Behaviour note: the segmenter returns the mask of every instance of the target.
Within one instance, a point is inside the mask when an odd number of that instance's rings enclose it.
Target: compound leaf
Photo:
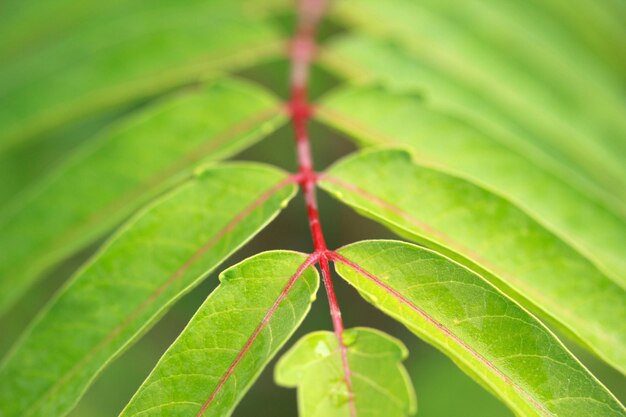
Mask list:
[[[169,307],[277,215],[295,193],[295,187],[286,173],[262,165],[250,164],[234,164],[208,168],[135,216],[77,273],[33,323],[0,366],[0,414],[7,417],[60,416],[69,411],[101,369],[146,331]]]
[[[546,327],[514,302],[473,272],[435,252],[409,243],[394,241],[364,241],[340,249],[334,259],[337,272],[360,292],[369,302],[408,327],[411,331],[446,354],[469,375],[498,397],[520,417],[626,417],[626,410],[566,349]]]
[[[278,363],[275,372],[275,379],[278,385],[298,388],[299,417],[350,417],[349,398],[353,397],[356,416],[369,416],[404,417],[416,413],[416,402],[410,378],[401,363],[408,355],[406,348],[400,341],[376,330],[365,328],[355,328],[344,331],[343,336],[347,349],[347,358],[350,369],[352,391],[348,390],[345,384],[338,338],[331,332],[323,331],[312,333],[305,336],[284,355]]]
[[[228,416],[263,369],[296,329],[307,314],[319,284],[318,272],[311,266],[312,258],[300,253],[281,251],[273,251],[256,255],[220,273],[220,285],[207,299],[175,342],[167,351],[122,413],[120,417],[179,416]]]

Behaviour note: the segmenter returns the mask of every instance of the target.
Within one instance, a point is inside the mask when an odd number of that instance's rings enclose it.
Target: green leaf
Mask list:
[[[430,28],[437,33],[426,33],[417,38],[415,34],[406,35],[411,39],[410,45],[392,43],[373,36],[352,36],[336,41],[325,55],[324,61],[329,68],[363,81],[378,81],[395,90],[417,92],[424,95],[431,106],[466,120],[484,132],[502,140],[512,149],[531,158],[569,182],[602,198],[626,214],[626,171],[623,161],[626,156],[626,144],[623,140],[626,124],[622,115],[625,110],[621,94],[593,99],[601,91],[620,91],[619,83],[610,83],[603,90],[583,81],[574,84],[581,90],[561,97],[554,92],[553,83],[539,81],[532,69],[523,70],[524,63],[503,59],[504,53],[485,51],[482,41],[466,45],[471,37],[456,33],[448,42],[440,42],[439,30],[446,32],[458,26],[445,24],[443,28]],[[382,11],[367,11],[367,7],[351,8],[367,16],[368,21],[398,26],[398,19],[384,20]],[[412,28],[422,28],[437,23],[438,19],[428,20],[427,13],[416,22],[408,15]],[[393,14],[404,15],[410,14],[399,9]],[[424,39],[436,39],[436,42],[424,42]]]
[[[39,316],[0,366],[0,414],[7,417],[56,416],[64,415],[75,403],[102,368],[133,342],[178,299],[274,218],[296,192],[288,175],[275,169],[253,164],[231,164],[207,169],[134,217],[78,272]]]
[[[365,328],[355,328],[344,331],[343,336],[347,349],[347,358],[351,372],[352,392],[345,385],[338,339],[333,333],[324,331],[312,333],[305,336],[280,359],[275,370],[275,379],[277,384],[288,387],[298,387],[299,417],[350,417],[349,399],[354,398],[356,416],[367,416],[405,417],[416,413],[416,401],[411,381],[401,362],[409,355],[406,347],[398,340],[376,330]]]
[[[601,272],[597,267],[575,250],[508,201],[464,180],[412,161],[408,152],[398,150],[366,151],[347,158],[333,167],[322,177],[321,186],[339,199],[365,215],[385,224],[400,234],[439,251],[478,272],[528,308],[548,319],[610,364],[626,373],[626,290]]]
[[[534,5],[543,10],[533,16],[545,20],[551,19],[559,23],[565,29],[564,34],[574,42],[586,45],[589,49],[593,51],[607,64],[614,67],[617,71],[623,75],[626,68],[626,61],[621,54],[615,54],[615,50],[623,50],[626,45],[626,29],[623,24],[623,20],[626,15],[626,8],[623,2],[618,0],[609,0],[602,2],[598,2],[591,0],[582,0],[574,2],[558,0],[533,0]],[[523,9],[524,3],[519,3],[519,9]]]
[[[0,73],[0,101],[12,104],[1,108],[0,115],[0,149],[34,138],[50,130],[110,108],[181,85],[193,83],[208,71],[231,69],[247,65],[280,53],[283,42],[276,31],[266,22],[260,21],[247,13],[246,2],[236,2],[225,0],[176,2],[168,0],[138,0],[134,1],[90,2],[91,6],[67,5],[68,14],[59,34],[50,36],[34,33],[35,44],[31,46],[17,45],[13,50],[23,52],[4,60]],[[45,33],[57,32],[48,13],[42,25],[34,25]],[[13,39],[15,31],[24,32],[20,26],[13,28],[9,25],[0,35],[7,39]],[[55,15],[63,8],[54,2]],[[43,14],[35,13],[34,22],[41,20]],[[19,9],[15,13],[33,14]],[[33,34],[26,30],[28,40]]]
[[[327,97],[316,108],[317,118],[345,132],[363,145],[407,145],[416,159],[425,164],[436,166],[440,170],[461,176],[507,198],[591,258],[618,281],[626,285],[626,258],[623,253],[626,246],[626,221],[607,207],[536,164],[531,160],[507,147],[499,140],[471,127],[465,122],[429,106],[427,101],[413,94],[393,93],[377,87],[353,87],[340,90]]]
[[[78,249],[93,241],[118,223],[139,207],[166,189],[188,178],[194,165],[201,161],[223,159],[250,145],[283,123],[286,118],[277,100],[258,87],[236,80],[218,79],[187,93],[165,100],[123,121],[80,149],[54,172],[16,200],[0,216],[0,313],[13,302],[49,267]]]
[[[360,292],[366,300],[405,325],[414,333],[436,347],[451,358],[468,374],[497,396],[520,417],[611,417],[626,416],[626,410],[565,348],[549,330],[524,310],[473,272],[430,250],[408,243],[393,241],[366,241],[350,245],[339,250],[334,262],[337,272]]]
[[[35,184],[63,163],[72,153],[75,149],[85,146],[90,142],[95,141],[108,129],[114,126],[124,117],[128,117],[131,111],[141,112],[141,108],[146,104],[146,103],[100,113],[97,117],[85,120],[45,136],[45,140],[27,142],[0,152],[0,214],[13,204]]]
[[[397,41],[414,61],[443,72],[450,82],[463,84],[464,88],[473,87],[486,96],[487,100],[508,105],[511,112],[518,111],[519,121],[551,135],[545,138],[535,138],[560,147],[566,153],[576,151],[565,139],[566,133],[578,134],[581,140],[577,145],[591,149],[596,141],[618,146],[622,152],[626,152],[624,141],[611,135],[623,131],[626,124],[620,114],[623,110],[624,79],[622,70],[616,72],[599,62],[596,56],[583,48],[572,36],[565,36],[554,23],[548,22],[542,8],[514,0],[491,1],[469,0],[460,5],[453,0],[426,0],[415,3],[409,0],[393,0],[383,3],[372,0],[363,0],[359,7],[351,7],[349,1],[339,2],[338,15],[362,31]],[[617,155],[607,154],[611,161],[618,161]],[[619,39],[622,47],[626,45],[624,39]],[[592,155],[579,154],[589,159]]]
[[[220,274],[220,285],[207,299],[175,342],[167,351],[127,406],[120,415],[124,417],[140,416],[228,416],[268,363],[298,327],[308,312],[319,285],[319,277],[313,265],[315,258],[298,253],[283,251],[273,251],[259,254],[228,269]]]

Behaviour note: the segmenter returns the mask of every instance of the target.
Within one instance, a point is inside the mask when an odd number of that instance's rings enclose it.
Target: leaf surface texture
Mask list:
[[[337,337],[332,332],[322,331],[306,335],[293,346],[281,359],[277,365],[275,373],[276,382],[280,385],[298,388],[299,417],[350,417],[349,398],[353,396],[357,416],[372,416],[403,417],[414,414],[416,410],[415,394],[409,377],[401,362],[407,357],[408,352],[402,342],[376,330],[365,328],[347,329],[343,334],[344,342],[347,346],[347,356],[351,374],[352,392],[346,387]]]
[[[208,297],[176,341],[172,344],[122,413],[120,417],[149,416],[226,416],[231,414],[234,408],[266,365],[297,328],[309,310],[319,284],[317,272],[310,264],[310,257],[300,253],[281,251],[273,251],[257,255],[229,268],[220,274],[220,286]]]
[[[335,263],[336,271],[360,292],[369,302],[405,325],[414,333],[435,346],[453,360],[467,373],[507,404],[518,416],[615,417],[626,415],[622,405],[573,357],[547,328],[502,293],[474,273],[458,264],[430,250],[409,243],[394,241],[363,241],[341,248]]]

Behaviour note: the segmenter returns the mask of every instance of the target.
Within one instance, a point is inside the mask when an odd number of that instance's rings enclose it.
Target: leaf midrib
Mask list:
[[[614,195],[608,192],[598,183],[598,179],[587,175],[579,175],[568,166],[544,150],[527,144],[523,141],[515,140],[510,139],[520,135],[519,132],[506,135],[510,137],[507,141],[497,140],[503,145],[514,150],[522,150],[524,154],[529,152],[533,154],[536,161],[542,166],[544,170],[551,173],[558,178],[567,178],[564,182],[572,183],[572,174],[575,174],[576,189],[591,193],[606,208],[619,215],[622,219],[626,217],[626,212],[621,201]],[[352,65],[347,65],[335,51],[324,51],[323,59],[329,69],[334,72],[339,76],[345,78],[347,73],[349,77],[363,80],[369,83],[377,77],[371,75],[365,71]],[[322,108],[321,112],[327,112],[328,108]],[[489,129],[493,130],[493,126],[489,126]]]
[[[326,174],[322,174],[320,179],[355,193],[382,208],[386,209],[410,222],[414,226],[435,236],[435,239],[408,230],[403,226],[391,220],[390,224],[440,247],[443,250],[452,252],[467,262],[470,269],[476,269],[487,274],[495,280],[499,286],[522,297],[524,302],[534,305],[558,324],[560,323],[553,311],[547,307],[552,302],[539,291],[527,285],[515,276],[489,261],[479,254],[456,241],[447,235],[414,217],[409,213],[387,201],[357,186]],[[566,316],[573,320],[580,320],[581,317],[571,315],[570,311],[557,308],[558,314]],[[576,331],[567,326],[567,331],[583,343],[584,339]],[[602,274],[612,283],[616,284],[620,288],[624,287],[610,276]],[[582,259],[587,260],[601,275],[601,271],[594,263],[581,254]],[[532,295],[533,299],[542,302],[540,306],[534,301],[530,301],[526,295]],[[594,336],[605,338],[606,334],[602,332]],[[378,218],[380,218],[366,208],[360,207]],[[567,246],[572,250],[578,252],[571,246]],[[519,287],[522,291],[515,289]],[[508,283],[513,283],[516,287]]]
[[[213,136],[210,142],[208,139],[199,144],[196,148],[190,151],[172,164],[166,167],[153,175],[137,187],[127,192],[98,211],[94,213],[84,222],[73,229],[63,234],[60,238],[53,242],[52,246],[63,245],[66,241],[75,239],[75,236],[80,235],[84,229],[94,223],[100,222],[102,218],[107,217],[110,213],[115,211],[129,201],[146,192],[191,164],[198,162],[209,153],[223,145],[229,140],[257,124],[263,123],[280,114],[281,110],[279,106],[275,106],[271,108],[258,113],[241,121],[232,127]]]
[[[473,349],[457,336],[450,330],[407,299],[394,289],[387,285],[357,264],[337,253],[333,253],[332,259],[337,261],[352,269],[359,274],[365,277],[382,289],[389,295],[410,308],[423,318],[440,330],[445,336],[451,339],[455,342],[471,355],[493,371],[494,374],[520,394],[528,399],[533,406],[542,414],[547,417],[555,417],[550,411],[544,408],[538,400],[529,392],[514,382],[492,362],[488,360],[482,355]]]
[[[520,283],[516,278],[511,276],[506,272],[500,269],[469,248],[462,245],[454,240],[449,236],[414,217],[409,213],[404,210],[358,186],[328,175],[323,173],[320,178],[344,189],[353,192],[384,209],[386,209],[410,222],[412,225],[425,232],[433,235],[444,244],[462,253],[466,254],[477,261],[488,269],[498,274],[506,277],[515,283],[519,285]],[[396,226],[405,229],[401,224],[392,223]],[[538,298],[542,298],[541,294],[535,294]],[[424,236],[421,236],[426,239],[431,240]]]
[[[318,254],[313,254],[308,256],[304,262],[297,269],[256,328],[227,370],[220,379],[218,383],[196,415],[196,417],[202,417],[214,399],[221,390],[230,376],[231,376],[243,358],[248,352],[254,342],[262,330],[267,325],[282,302],[286,298],[296,281],[303,275],[307,268],[317,262],[318,258]]]

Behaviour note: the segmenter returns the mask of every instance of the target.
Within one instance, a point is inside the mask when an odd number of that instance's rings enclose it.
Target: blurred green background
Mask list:
[[[452,362],[433,348],[418,340],[402,327],[375,310],[361,299],[358,294],[336,279],[339,300],[347,327],[364,325],[382,329],[404,341],[411,353],[406,364],[415,386],[418,398],[418,415],[424,417],[508,417],[512,414],[493,397],[457,369]],[[215,274],[181,300],[136,344],[124,353],[101,374],[72,413],[72,417],[100,417],[117,415],[169,345],[176,337],[200,304],[218,283]],[[97,243],[49,272],[44,280],[27,294],[7,315],[0,319],[0,354],[4,355],[36,313],[65,281],[97,248]],[[49,140],[37,143],[37,150],[25,148],[11,158],[25,168],[23,172],[35,173],[48,169],[67,149],[72,147],[82,138],[91,136],[122,116],[133,107],[145,104],[141,102],[111,112],[94,120],[71,126],[50,135]],[[296,198],[284,213],[242,250],[226,262],[222,269],[258,252],[273,249],[291,249],[308,252],[312,249],[304,205],[301,198]],[[335,248],[360,239],[395,237],[391,232],[374,223],[364,219],[322,194],[320,198],[321,218],[330,248]],[[273,363],[267,369],[235,412],[235,416],[296,416],[296,396],[294,391],[275,386],[272,379]],[[292,130],[287,126],[274,133],[270,137],[239,155],[235,159],[269,162],[294,172],[295,162]],[[314,123],[310,128],[317,169],[322,169],[355,148],[339,134]],[[287,97],[288,60],[280,59],[239,72],[239,76],[262,83],[282,97]],[[626,383],[623,377],[594,358],[569,344],[582,361],[624,402],[626,398]],[[322,290],[312,311],[292,341],[313,330],[332,329],[327,304]],[[316,67],[313,72],[312,97],[318,97],[339,83],[331,75]],[[276,19],[287,35],[292,29],[293,15],[284,15]],[[327,22],[322,30],[322,37],[330,36],[341,30]],[[16,169],[5,165],[3,170]],[[30,178],[20,178],[27,183]]]

